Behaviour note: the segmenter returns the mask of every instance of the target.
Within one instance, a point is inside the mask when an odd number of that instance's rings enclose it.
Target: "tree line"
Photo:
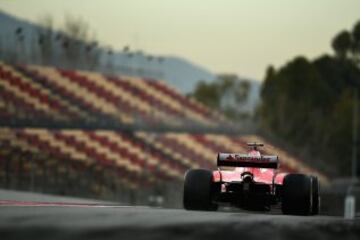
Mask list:
[[[331,43],[334,55],[323,55],[311,60],[301,56],[296,57],[280,68],[268,67],[261,91],[261,104],[258,109],[257,115],[261,129],[286,143],[310,162],[323,168],[326,172],[343,176],[349,176],[351,171],[352,135],[353,107],[354,102],[353,97],[355,91],[360,92],[360,20],[349,30],[344,30],[335,35]],[[360,147],[360,143],[356,142],[357,146]],[[358,130],[360,126],[357,121]]]
[[[251,89],[251,81],[246,79],[239,78],[236,74],[227,74],[218,74],[215,80],[211,82],[200,81],[196,86],[193,92],[188,95],[210,108],[217,110],[221,112],[227,117],[234,120],[239,121],[247,120],[252,116],[248,109],[244,109],[244,106],[248,100]]]

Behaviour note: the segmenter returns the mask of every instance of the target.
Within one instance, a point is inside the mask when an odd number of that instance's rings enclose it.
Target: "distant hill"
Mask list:
[[[105,53],[107,49],[99,45],[98,51],[102,52],[100,63],[102,64],[96,70],[106,72],[110,64],[111,71],[114,73],[136,75],[143,77],[161,78],[170,84],[174,86],[183,93],[187,93],[191,91],[199,80],[208,81],[212,81],[214,78],[214,74],[206,69],[181,58],[172,56],[151,56],[147,54],[139,52],[135,53],[131,53],[132,57],[128,57],[129,53],[125,53],[121,51],[114,51],[112,57],[112,61],[109,65],[109,57]],[[38,36],[38,32],[44,30],[41,26],[15,17],[1,11],[0,12],[0,45],[2,49],[11,47],[15,47],[16,38],[15,36],[16,29],[20,28],[24,37],[25,53],[29,55],[32,47]],[[29,59],[23,59],[28,63]],[[161,63],[157,60],[161,58]],[[32,59],[31,61],[36,61],[36,59]]]
[[[210,71],[183,58],[172,56],[158,56],[154,57],[150,55],[140,52],[131,53],[132,57],[129,57],[129,53],[125,53],[120,51],[115,51],[113,58],[114,59],[112,68],[114,73],[124,74],[143,77],[147,77],[164,80],[169,84],[177,88],[181,92],[185,94],[191,92],[200,80],[208,82],[215,80],[215,75]],[[107,58],[104,56],[102,64],[106,65]]]
[[[105,73],[127,75],[152,78],[157,79],[161,79],[177,89],[184,94],[192,92],[199,81],[211,82],[216,78],[215,74],[201,66],[179,57],[173,56],[162,56],[146,53],[139,51],[122,51],[114,50],[109,55],[109,49],[100,45],[95,48],[99,55],[99,64],[93,70]],[[56,43],[52,46],[56,48],[53,52],[53,60],[45,63],[41,61],[38,53],[39,49],[38,44],[39,32],[43,32],[46,30],[37,24],[12,16],[0,10],[0,59],[6,59],[5,55],[14,61],[25,63],[51,65],[64,68],[74,68],[78,69],[87,68],[80,64],[77,66],[65,64],[61,61],[61,43]],[[243,107],[247,110],[248,108],[251,113],[259,98],[259,83],[251,80],[252,84],[251,92],[248,103]],[[20,27],[23,38],[21,44],[21,50],[18,42],[16,32]]]

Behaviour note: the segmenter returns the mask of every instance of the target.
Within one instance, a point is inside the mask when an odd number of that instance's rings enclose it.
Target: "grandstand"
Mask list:
[[[217,152],[246,152],[246,142],[251,141],[265,142],[265,152],[279,155],[282,169],[289,171],[316,172],[293,157],[258,136],[220,133],[224,128],[236,129],[233,123],[197,102],[182,95],[174,89],[160,81],[124,76],[106,76],[95,72],[74,71],[29,65],[11,65],[0,62],[0,182],[2,188],[28,189],[53,193],[85,196],[124,201],[125,197],[134,198],[133,194],[137,191],[162,187],[169,183],[180,183],[187,168],[214,168]]]
[[[10,65],[0,62],[0,76],[2,81],[0,83],[3,114],[2,118],[7,122],[17,120],[17,123],[34,124],[41,126],[45,124],[62,127],[67,126],[90,126],[94,127],[105,126],[117,127],[126,126],[175,128],[179,129],[195,127],[219,128],[221,126],[231,126],[235,125],[223,118],[220,114],[210,111],[202,105],[181,95],[180,93],[161,82],[149,79],[143,79],[132,77],[122,77],[106,76],[92,72],[78,71],[71,71],[47,67],[16,65]]]

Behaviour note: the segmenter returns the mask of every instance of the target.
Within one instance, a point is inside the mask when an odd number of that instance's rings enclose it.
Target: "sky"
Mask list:
[[[344,29],[351,29],[356,21],[360,20],[360,0],[0,0],[0,9],[21,18],[37,23],[42,16],[49,14],[53,17],[56,26],[62,26],[65,14],[81,18],[87,22],[101,44],[121,50],[124,46],[129,45],[132,50],[142,50],[150,54],[159,55],[169,55],[183,57],[215,73],[234,73],[244,77],[260,80],[264,78],[265,70],[270,64],[276,67],[280,67],[295,56],[303,55],[311,59],[324,53],[331,53],[331,39],[335,34]]]

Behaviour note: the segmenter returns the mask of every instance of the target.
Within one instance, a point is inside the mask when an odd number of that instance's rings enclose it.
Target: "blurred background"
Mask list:
[[[95,1],[66,0],[58,1],[36,0],[0,0],[0,188],[118,201],[125,204],[181,207],[182,180],[186,170],[192,168],[215,168],[216,153],[221,152],[245,152],[247,141],[256,141],[265,143],[264,153],[280,155],[282,171],[313,173],[319,176],[325,187],[323,192],[339,196],[346,193],[346,186],[359,174],[357,130],[359,126],[357,111],[360,83],[360,2],[356,0],[342,1],[330,0],[306,1],[239,1],[231,0],[221,1],[109,0]]]

